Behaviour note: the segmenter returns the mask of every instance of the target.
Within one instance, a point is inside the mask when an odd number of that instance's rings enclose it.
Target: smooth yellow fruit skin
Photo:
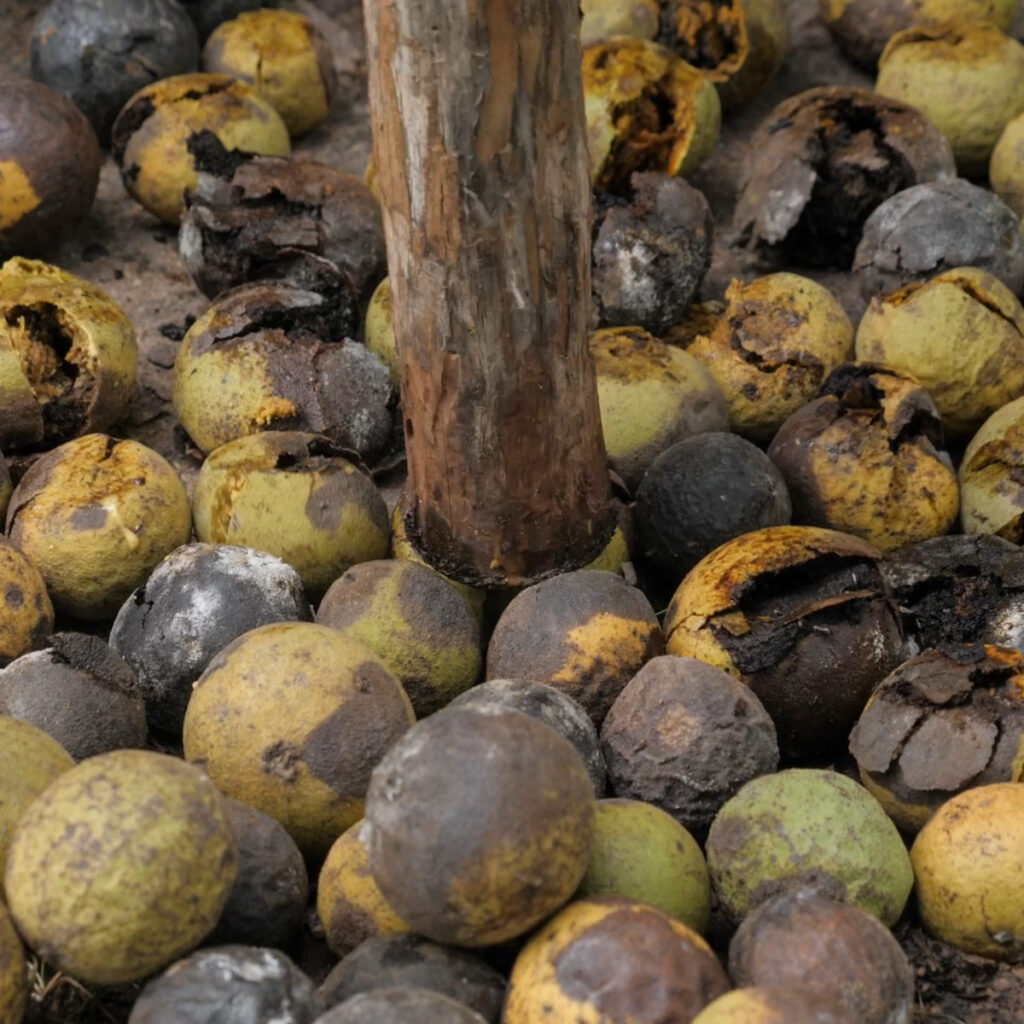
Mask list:
[[[197,186],[198,177],[193,158],[186,146],[192,134],[210,129],[228,150],[241,150],[271,156],[290,156],[291,144],[287,127],[273,106],[249,85],[225,75],[195,73],[164,79],[143,88],[130,99],[114,126],[115,148],[122,117],[132,108],[150,100],[154,105],[150,114],[126,141],[118,161],[126,189],[142,206],[168,224],[179,225],[184,210],[184,192]]]
[[[277,556],[297,569],[310,596],[318,597],[352,564],[387,557],[389,542],[386,505],[370,478],[340,456],[332,459],[330,471],[294,473],[276,467],[275,432],[264,432],[232,441],[211,452],[199,471],[192,500],[196,536],[202,542],[247,546]]]
[[[324,67],[321,61],[330,61],[331,55],[318,41],[316,32],[308,18],[296,11],[263,8],[253,11],[244,11],[232,20],[221,23],[209,37],[203,49],[202,64],[205,71],[229,75],[248,84],[278,112],[292,136],[299,136],[310,130],[326,118],[330,104],[329,83],[333,82],[333,67]]]
[[[12,496],[7,515],[8,536],[40,570],[55,608],[87,621],[112,617],[124,601],[168,553],[190,540],[191,530],[189,500],[178,474],[160,454],[137,442],[94,433],[69,441],[42,457],[25,474]]]
[[[962,437],[976,430],[993,411],[1024,393],[1024,309],[1010,290],[994,276],[974,267],[960,267],[944,272],[923,283],[913,283],[889,295],[875,297],[863,315],[857,330],[855,350],[858,361],[880,363],[915,377],[933,397],[949,437]]]
[[[924,25],[899,31],[890,40],[882,54],[875,89],[879,93],[902,101],[920,110],[949,139],[960,174],[979,178],[985,174],[994,148],[1006,124],[1024,110],[1024,46],[991,24],[960,24],[948,22],[932,26]]]
[[[385,749],[416,721],[406,694],[371,651],[352,638],[314,623],[291,622],[265,626],[243,635],[214,659],[195,685],[183,720],[184,757],[201,765],[222,791],[275,819],[288,831],[306,857],[322,858],[339,835],[363,816],[368,775]],[[342,777],[329,780],[317,775],[310,763],[313,743],[322,748],[327,740],[335,744]],[[380,704],[371,717],[367,704],[372,700]]]
[[[38,570],[18,548],[0,536],[0,666],[32,650],[42,647],[54,628],[54,611],[42,576]]]
[[[991,187],[1008,206],[1020,217],[1024,217],[1024,114],[1019,114],[1006,124],[993,150],[989,165],[989,178]]]
[[[584,46],[610,37],[625,35],[654,40],[659,26],[659,5],[657,0],[635,0],[624,2],[620,0],[581,0],[580,6],[582,17],[580,32],[581,42]]]
[[[711,885],[703,853],[691,834],[668,814],[651,804],[629,799],[606,799],[597,802],[593,845],[589,866],[577,893],[578,898],[607,894],[617,894],[657,906],[702,935],[707,930],[711,901]]]
[[[23,947],[10,916],[2,900],[0,900],[0,1020],[5,1024],[19,1024],[23,1020],[28,1003],[29,993],[27,975],[27,967]]]
[[[361,836],[363,823],[361,819],[340,835],[331,847],[319,874],[316,903],[317,911],[324,928],[327,945],[338,957],[344,957],[364,940],[373,937],[408,933],[410,928],[393,909],[382,894],[370,870],[367,851]]]
[[[729,414],[725,399],[706,367],[691,354],[662,342],[639,328],[607,328],[591,333],[587,344],[595,365],[602,428],[609,464],[634,492],[652,461],[675,442],[698,433],[728,430]]]
[[[238,874],[238,856],[233,832],[216,787],[202,772],[176,758],[147,751],[121,750],[90,758],[59,776],[29,807],[17,829],[8,856],[4,886],[13,918],[30,947],[55,966],[86,984],[115,985],[142,979],[198,945],[216,924]]]
[[[365,320],[365,346],[379,357],[389,368],[391,383],[397,389],[400,385],[401,368],[393,325],[392,312],[392,291],[389,277],[385,277],[376,287],[368,305]]]
[[[965,952],[1018,963],[1024,956],[1024,784],[1011,782],[977,787],[958,794],[942,805],[919,833],[910,852],[915,876],[918,912],[929,933]]]
[[[74,766],[74,760],[60,744],[46,733],[32,725],[7,716],[0,716],[0,844],[0,879],[3,878],[9,847],[19,820],[33,800],[57,777]]]
[[[962,492],[961,522],[965,533],[993,533],[1015,542],[1020,533],[1021,518],[1024,513],[1024,494],[1016,474],[1010,471],[1024,459],[1024,396],[999,408],[983,423],[966,448],[960,467],[960,481]]]

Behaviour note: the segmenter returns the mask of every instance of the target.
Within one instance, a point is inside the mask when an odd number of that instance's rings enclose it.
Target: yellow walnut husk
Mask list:
[[[113,985],[143,979],[196,946],[214,928],[238,874],[238,856],[234,835],[216,787],[202,772],[176,758],[147,751],[121,750],[89,758],[61,775],[31,804],[18,826],[8,856],[4,886],[16,925],[30,946],[53,965],[86,984]]]
[[[928,932],[968,953],[1000,960],[1019,961],[1024,954],[1024,903],[1021,852],[1024,847],[1024,785],[1012,782],[976,787],[959,794],[943,804],[917,836],[910,854],[915,876],[918,912]]]
[[[940,274],[923,283],[912,283],[889,295],[875,297],[861,319],[856,336],[856,359],[883,364],[916,378],[929,392],[940,413],[948,437],[960,437],[972,433],[996,409],[1024,393],[1024,309],[1010,290],[994,276],[972,267],[958,267]]]
[[[328,947],[339,957],[343,957],[364,940],[373,937],[408,933],[411,929],[392,908],[380,890],[370,870],[368,856],[361,834],[363,823],[361,819],[339,836],[330,849],[319,874],[316,904]]]

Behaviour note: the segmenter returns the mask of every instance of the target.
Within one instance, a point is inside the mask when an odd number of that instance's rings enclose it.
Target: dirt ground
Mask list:
[[[203,311],[207,302],[191,283],[178,256],[176,234],[127,198],[114,163],[107,157],[94,210],[73,239],[52,255],[52,261],[102,286],[124,307],[136,326],[141,354],[137,389],[122,433],[152,446],[171,461],[190,483],[201,460],[175,423],[170,408],[171,372],[181,334],[189,321]],[[714,264],[702,287],[701,299],[720,298],[732,276],[751,278],[762,272],[745,253],[730,248],[729,224],[750,133],[777,102],[799,91],[826,83],[870,87],[871,79],[842,58],[819,19],[815,0],[791,0],[792,48],[784,70],[760,98],[727,117],[720,146],[707,164],[690,180],[708,196],[717,226]],[[908,922],[897,931],[918,972],[918,1020],[968,1024],[1018,1024],[1024,1020],[1024,970],[966,957],[930,940]],[[305,0],[295,4],[318,18],[333,44],[342,84],[329,121],[296,144],[297,154],[330,162],[347,171],[362,174],[371,146],[364,78],[365,57],[359,0],[318,0],[317,8]],[[65,979],[41,973],[37,988],[51,984],[45,1012],[37,1006],[33,1021],[124,1021],[133,992],[90,997]],[[40,0],[0,0],[0,82],[28,72],[27,42],[35,13],[44,5]],[[811,274],[834,291],[856,323],[863,304],[848,274],[822,271]],[[324,970],[323,948],[308,936],[305,950],[295,950],[300,962],[315,974]]]

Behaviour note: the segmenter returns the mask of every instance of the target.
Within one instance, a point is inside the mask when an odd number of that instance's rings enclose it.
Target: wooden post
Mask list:
[[[598,553],[614,529],[594,373],[586,342],[590,289],[591,202],[581,81],[578,0],[364,0],[369,56],[370,105],[393,298],[393,320],[402,366],[402,389],[408,461],[405,526],[410,540],[430,563],[449,575],[480,586],[520,585],[587,562]]]

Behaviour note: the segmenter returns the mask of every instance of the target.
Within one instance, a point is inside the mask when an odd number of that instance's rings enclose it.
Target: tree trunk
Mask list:
[[[408,467],[404,523],[410,540],[428,562],[447,574],[481,586],[520,585],[587,562],[598,553],[614,528],[594,372],[586,347],[590,288],[590,191],[581,80],[578,0],[364,0],[370,63],[370,103],[393,298],[393,322],[400,356]]]

